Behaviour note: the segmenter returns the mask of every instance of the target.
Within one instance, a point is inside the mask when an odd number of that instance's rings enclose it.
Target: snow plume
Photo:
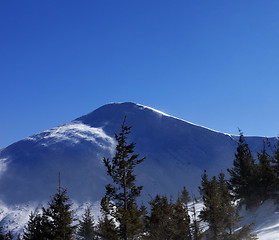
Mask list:
[[[26,138],[26,140],[36,141],[41,140],[41,144],[46,147],[52,144],[59,142],[66,141],[70,142],[74,144],[80,143],[81,140],[91,142],[97,145],[103,149],[112,152],[115,148],[115,140],[111,137],[106,134],[102,128],[95,128],[87,125],[77,121],[75,122],[71,122],[67,124],[48,130],[30,137]]]
[[[7,158],[1,158],[0,161],[0,177],[1,179],[1,175],[7,170]]]

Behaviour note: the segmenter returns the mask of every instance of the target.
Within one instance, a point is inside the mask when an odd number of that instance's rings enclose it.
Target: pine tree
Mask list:
[[[66,189],[61,189],[59,185],[59,187],[58,192],[52,197],[50,202],[49,203],[49,207],[50,208],[46,209],[43,208],[43,215],[50,221],[48,221],[44,224],[49,226],[48,230],[49,229],[51,229],[50,236],[51,239],[60,240],[69,240],[73,239],[74,234],[76,226],[73,225],[73,220],[74,220],[72,215],[73,211],[71,209],[71,203],[69,203],[69,196],[68,198]]]
[[[258,169],[254,159],[250,150],[244,138],[243,134],[239,129],[240,133],[237,150],[233,164],[235,166],[231,169],[227,169],[231,177],[229,181],[230,185],[230,188],[234,194],[235,200],[239,199],[241,204],[246,204],[246,207],[249,207],[255,205],[255,199],[257,199],[257,192],[254,191],[258,185]]]
[[[219,197],[218,184],[217,180],[215,176],[210,181],[207,176],[206,172],[204,172],[200,189],[201,195],[203,200],[204,206],[200,213],[200,217],[201,219],[209,224],[209,230],[212,237],[212,239],[218,239],[218,237],[223,230],[223,214],[222,209],[218,206],[220,206],[220,201]]]
[[[99,222],[97,226],[97,234],[99,238],[99,239],[104,240],[119,240],[118,233],[117,229],[114,222],[113,223],[113,219],[109,219],[107,215],[104,215],[103,219],[99,220]]]
[[[150,206],[150,214],[147,218],[147,229],[148,235],[145,239],[156,240],[167,240],[171,239],[172,235],[171,225],[171,220],[173,216],[173,212],[172,203],[169,202],[166,196],[164,196],[156,195],[154,199],[153,199],[149,202]]]
[[[187,191],[185,187],[184,187],[183,191],[178,196],[177,200],[175,204],[173,204],[173,211],[171,217],[171,221],[170,225],[171,231],[171,235],[172,235],[171,239],[176,240],[190,240],[192,239],[191,235],[190,224],[190,217],[188,211],[188,204],[190,201],[189,193]]]
[[[236,207],[232,201],[232,196],[228,187],[228,183],[225,179],[223,173],[220,174],[218,179],[214,176],[210,181],[205,171],[202,180],[202,185],[200,189],[202,197],[204,203],[204,207],[200,213],[200,217],[203,221],[207,222],[209,226],[208,237],[207,239],[218,240],[226,240],[249,239],[255,239],[255,236],[251,234],[251,225],[245,225],[241,227],[240,224],[242,218],[238,215]]]
[[[35,240],[39,239],[44,240],[48,239],[49,234],[47,234],[47,233],[43,219],[43,218],[39,213],[33,214],[35,213],[31,212],[27,226],[25,226],[23,236],[23,240]]]
[[[91,214],[90,208],[88,207],[87,207],[83,216],[81,221],[79,221],[79,227],[77,233],[77,234],[80,240],[95,240],[96,238],[96,232],[95,230],[93,217]]]
[[[258,201],[261,203],[266,200],[274,196],[276,189],[276,170],[274,166],[272,166],[272,157],[268,154],[266,150],[266,145],[264,141],[263,145],[263,149],[257,154],[259,163],[259,183],[257,188],[258,190]]]
[[[3,232],[3,228],[4,227],[0,226],[0,240],[13,240],[13,236],[10,230],[9,232],[5,234]]]
[[[115,134],[115,138],[117,142],[116,151],[115,155],[113,159],[104,158],[104,163],[107,169],[107,174],[113,179],[113,184],[106,185],[106,194],[102,202],[106,202],[105,207],[101,206],[107,218],[111,217],[115,219],[119,225],[118,230],[118,235],[121,240],[133,239],[137,236],[141,236],[144,227],[142,217],[144,213],[144,209],[139,209],[137,205],[136,200],[140,195],[142,189],[142,185],[137,187],[135,183],[136,179],[134,172],[134,168],[144,160],[144,158],[140,159],[138,154],[134,154],[135,143],[127,144],[127,137],[130,132],[131,127],[127,127],[124,120],[119,135]]]
[[[0,240],[4,240],[4,235],[2,230],[2,226],[0,226]]]
[[[274,164],[273,167],[276,179],[275,181],[274,188],[274,192],[277,193],[276,199],[278,203],[279,201],[279,194],[278,196],[279,188],[279,141],[277,138],[277,145],[273,146],[276,148],[273,150],[272,163]]]
[[[198,218],[198,214],[196,208],[197,199],[194,196],[193,198],[193,204],[191,209],[192,217],[192,222],[191,229],[192,240],[201,240],[203,236],[200,226],[200,222]]]

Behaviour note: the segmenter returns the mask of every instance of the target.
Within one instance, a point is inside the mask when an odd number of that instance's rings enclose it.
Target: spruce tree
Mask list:
[[[277,193],[276,198],[277,202],[279,202],[279,194],[278,196],[279,188],[279,141],[277,138],[277,145],[273,146],[276,148],[273,151],[272,161],[273,165],[273,167],[276,179],[275,181],[274,188],[274,192]]]
[[[58,192],[51,198],[48,209],[43,209],[43,214],[49,222],[46,222],[45,225],[48,225],[51,230],[50,235],[50,239],[61,240],[69,240],[73,239],[76,226],[73,225],[73,220],[74,220],[72,215],[73,211],[71,209],[71,205],[66,189],[61,189],[59,185],[59,187]]]
[[[27,226],[25,226],[22,240],[36,240],[38,239],[47,240],[49,236],[50,230],[48,234],[45,227],[48,226],[44,223],[48,222],[46,220],[46,218],[44,222],[42,215],[38,213],[34,214],[35,213],[31,212]]]
[[[248,208],[255,205],[255,201],[257,194],[255,190],[258,185],[258,169],[249,147],[244,138],[243,134],[240,130],[240,136],[238,142],[237,150],[233,164],[233,168],[228,170],[231,177],[229,181],[230,185],[230,188],[234,194],[235,200],[239,199],[241,204],[245,204]]]
[[[4,235],[2,230],[2,226],[0,226],[0,240],[4,240]]]
[[[201,240],[203,236],[203,234],[200,225],[200,221],[198,217],[198,214],[196,208],[197,199],[194,196],[193,198],[193,204],[191,209],[192,219],[191,230],[192,240]]]
[[[144,225],[143,224],[142,217],[144,213],[144,209],[139,209],[135,200],[141,195],[142,186],[136,186],[135,182],[136,180],[136,176],[134,172],[135,167],[142,162],[145,158],[139,159],[139,155],[134,153],[135,143],[127,144],[127,137],[130,132],[131,127],[126,127],[124,118],[123,124],[121,126],[121,130],[119,134],[115,134],[115,138],[117,142],[116,151],[115,155],[112,160],[104,157],[104,163],[107,169],[107,174],[112,178],[113,184],[106,185],[106,194],[102,202],[105,203],[102,207],[107,219],[111,217],[117,221],[118,225],[118,235],[120,239],[132,239],[142,234]]]
[[[184,187],[183,191],[178,196],[177,200],[175,204],[173,204],[173,211],[171,217],[171,224],[170,222],[171,234],[172,235],[171,239],[176,240],[190,240],[192,239],[190,225],[190,217],[188,211],[188,204],[190,201],[189,193],[187,191],[185,187]]]
[[[273,197],[275,193],[276,189],[276,167],[272,166],[272,157],[267,153],[265,141],[263,144],[263,149],[257,154],[259,163],[259,180],[258,178],[259,183],[257,187],[258,191],[258,199],[259,203],[261,203],[266,200]]]
[[[87,207],[83,216],[81,221],[79,221],[79,228],[78,226],[77,236],[78,236],[80,240],[95,240],[96,238],[96,230],[95,230],[93,217],[91,214],[90,208],[88,207]]]
[[[109,219],[107,215],[104,215],[102,219],[100,219],[98,224],[97,227],[97,234],[99,238],[99,239],[104,240],[119,240],[118,233],[116,226],[112,218]]]
[[[251,234],[251,225],[247,225],[241,226],[240,223],[242,218],[238,215],[236,206],[232,203],[232,197],[223,173],[220,174],[218,180],[215,176],[209,181],[206,171],[202,177],[202,183],[200,189],[202,197],[204,203],[204,207],[200,213],[200,217],[203,221],[207,222],[209,226],[208,235],[207,239],[218,240],[225,240],[248,239],[255,239],[255,236]]]
[[[153,199],[149,202],[150,206],[150,214],[147,218],[147,230],[148,234],[145,239],[156,240],[168,240],[173,238],[171,238],[172,236],[171,223],[173,215],[173,210],[172,203],[169,202],[166,196],[164,196],[156,195],[154,199]]]
[[[10,230],[9,232],[5,234],[3,232],[3,228],[4,227],[0,226],[0,240],[13,240],[13,236]]]
[[[218,239],[218,237],[223,230],[223,214],[222,209],[218,206],[220,206],[220,201],[219,197],[218,184],[217,180],[215,176],[210,181],[207,176],[206,172],[204,172],[200,189],[201,195],[203,200],[204,206],[200,213],[200,217],[201,219],[209,224],[209,230],[212,237],[212,239]]]

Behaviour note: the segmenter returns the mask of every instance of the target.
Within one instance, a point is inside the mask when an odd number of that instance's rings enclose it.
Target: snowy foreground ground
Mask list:
[[[243,223],[248,224],[254,222],[255,224],[253,233],[257,234],[259,240],[279,240],[279,205],[277,206],[271,201],[266,201],[263,205],[256,209],[249,211],[242,209],[239,215],[244,216]],[[14,233],[21,233],[25,225],[28,221],[30,212],[33,211],[33,212],[40,211],[41,207],[37,208],[37,204],[33,203],[28,203],[30,204],[18,205],[12,207],[8,207],[3,204],[0,204],[0,221],[4,226],[5,232],[10,230]],[[94,203],[96,204],[86,203],[79,205],[73,202],[73,209],[75,209],[74,216],[76,219],[80,219],[83,214],[86,207],[89,206],[92,210],[96,222],[100,216],[99,207],[99,202]],[[195,205],[195,206],[198,213],[203,207],[202,202]],[[188,208],[191,209],[193,205],[191,203]]]

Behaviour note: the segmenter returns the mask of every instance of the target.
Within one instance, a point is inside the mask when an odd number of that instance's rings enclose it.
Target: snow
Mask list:
[[[106,150],[113,152],[115,145],[115,140],[104,132],[103,129],[91,127],[80,122],[73,122],[57,127],[29,137],[24,140],[36,141],[44,139],[45,140],[49,140],[41,143],[43,146],[47,147],[51,144],[63,141],[70,141],[74,144],[80,143],[81,139],[86,141],[91,142]]]
[[[279,238],[279,205],[275,204],[274,200],[266,200],[262,205],[257,208],[252,209],[250,210],[246,210],[244,206],[240,211],[240,215],[245,217],[244,219],[244,223],[248,224],[253,222],[256,224],[253,228],[253,233],[257,234],[257,237],[261,240],[278,240]]]
[[[0,177],[1,179],[1,175],[7,170],[7,160],[9,159],[5,158],[0,158]]]
[[[97,203],[104,194],[105,186],[109,181],[105,168],[102,163],[103,158],[112,157],[115,149],[114,133],[118,132],[125,116],[128,126],[132,126],[131,133],[128,140],[136,143],[135,152],[147,159],[136,168],[137,185],[143,185],[142,200],[147,203],[154,194],[164,194],[176,196],[185,186],[190,193],[197,196],[202,172],[206,169],[209,176],[215,175],[222,171],[226,173],[226,169],[232,166],[236,144],[237,137],[208,129],[171,116],[155,109],[138,104],[130,103],[112,103],[102,107],[69,123],[39,133],[17,142],[5,148],[0,151],[0,198],[3,202],[0,206],[0,219],[4,224],[16,226],[18,220],[17,229],[21,229],[31,211],[35,210],[44,201],[49,201],[49,196],[54,193],[57,187],[57,180],[58,172],[61,172],[63,187],[67,187],[70,198],[73,200],[76,213],[79,217],[87,203],[94,208],[94,213],[98,216]],[[265,232],[277,229],[279,216],[274,214],[270,224],[259,226],[258,230],[262,237]],[[258,151],[262,145],[263,138],[254,137],[247,140],[253,151]],[[270,139],[272,145],[276,139]]]

